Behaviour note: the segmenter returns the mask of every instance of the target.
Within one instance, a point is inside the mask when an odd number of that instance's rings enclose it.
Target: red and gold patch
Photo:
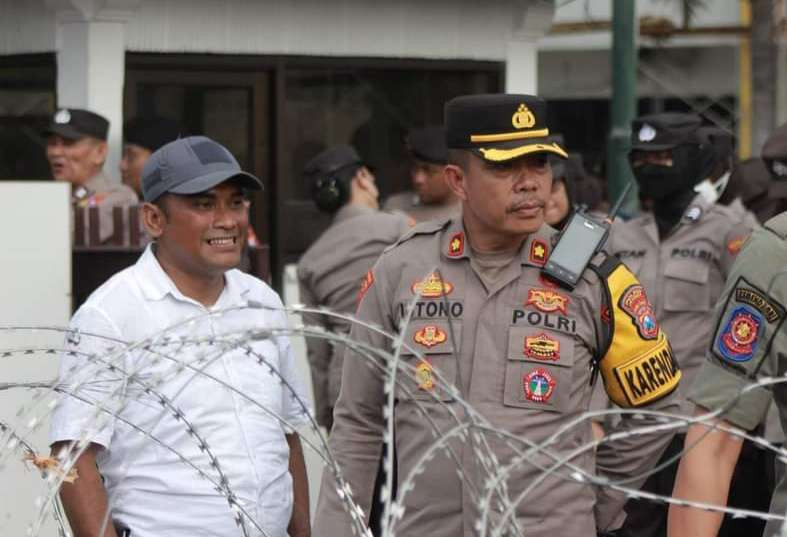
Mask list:
[[[435,273],[433,273],[423,280],[415,281],[411,287],[412,294],[427,298],[434,298],[448,295],[453,291],[454,287],[450,282],[441,279],[439,275]]]
[[[434,389],[435,385],[432,364],[425,360],[423,360],[416,366],[415,376],[416,381],[420,390],[430,391]]]
[[[570,299],[566,296],[556,291],[547,289],[530,289],[528,293],[528,297],[525,305],[531,305],[544,312],[552,312],[559,311],[564,314],[567,314],[567,309]]]
[[[428,348],[430,348],[436,345],[443,343],[447,340],[447,334],[436,325],[428,325],[415,332],[414,337],[415,342]]]
[[[727,249],[730,254],[735,255],[739,253],[743,246],[746,240],[746,237],[739,237],[730,240],[727,244]]]
[[[620,298],[619,303],[620,308],[631,318],[641,338],[647,340],[657,339],[659,331],[659,326],[655,316],[653,307],[646,295],[644,288],[639,283],[628,287]]]
[[[362,279],[357,299],[358,306],[368,291],[372,286],[374,282],[374,276],[371,270],[366,273],[364,278]]]
[[[556,386],[556,382],[550,373],[546,369],[538,368],[524,375],[523,380],[523,386],[525,394],[525,398],[532,401],[542,403],[548,402],[554,392]]]
[[[531,263],[541,266],[543,266],[546,262],[548,250],[546,243],[540,240],[535,239],[531,241],[529,258]]]
[[[524,344],[524,353],[527,357],[538,360],[557,361],[560,357],[560,342],[544,333],[534,336],[526,336]]]
[[[451,257],[457,257],[462,255],[464,251],[465,238],[463,232],[459,232],[454,235],[449,242],[448,250],[447,255]]]

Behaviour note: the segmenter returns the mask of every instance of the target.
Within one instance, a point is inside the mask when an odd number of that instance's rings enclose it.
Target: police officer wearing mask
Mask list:
[[[414,191],[408,191],[395,194],[389,197],[384,204],[384,209],[388,211],[398,210],[407,214],[418,222],[436,218],[442,218],[457,213],[459,209],[458,201],[448,186],[442,170],[447,162],[447,148],[445,142],[445,129],[439,125],[410,130],[406,139],[407,150],[410,156],[410,177]]]
[[[703,122],[697,115],[678,113],[663,113],[638,118],[632,122],[631,166],[639,187],[641,202],[647,212],[626,222],[615,221],[606,247],[633,269],[647,291],[684,373],[679,394],[684,398],[700,367],[712,333],[712,307],[720,293],[735,258],[752,229],[740,214],[707,199],[694,188],[712,174],[714,161],[714,147],[698,135]],[[667,506],[645,500],[631,500],[627,506],[628,517],[622,535],[636,537],[665,535]],[[677,465],[673,464],[648,479],[643,489],[670,496]],[[677,434],[661,459],[673,457],[683,448],[683,436]],[[693,405],[683,402],[682,412],[689,415]]]
[[[544,471],[565,456],[582,471],[637,486],[637,477],[651,466],[669,440],[669,435],[637,435],[600,445],[594,456],[589,422],[576,420],[587,408],[591,390],[592,364],[598,359],[607,394],[621,406],[676,411],[674,395],[681,375],[642,286],[618,259],[599,253],[573,289],[561,286],[542,273],[552,248],[555,230],[544,223],[544,208],[551,189],[552,173],[548,155],[568,156],[559,144],[549,141],[545,102],[536,96],[495,94],[457,97],[445,104],[446,138],[450,153],[445,175],[454,194],[461,200],[462,213],[452,218],[422,222],[382,254],[362,284],[358,318],[402,338],[392,414],[401,515],[392,527],[398,537],[468,537],[478,535],[479,501],[490,480],[509,464],[513,469],[492,495],[487,512],[490,525],[500,522],[499,513],[513,504],[512,515],[504,525],[506,534],[534,537],[590,537],[619,525],[624,494],[605,486],[597,491],[562,467],[553,475]],[[379,332],[356,323],[349,334],[359,346],[345,352],[341,390],[335,411],[330,447],[347,488],[338,484],[332,467],[324,472],[314,529],[315,536],[347,536],[366,521],[384,436],[388,392],[382,371],[391,363],[376,356],[361,357],[364,347],[394,352],[394,344]],[[518,460],[516,451],[499,433],[537,445],[551,439],[546,449]],[[657,423],[651,415],[636,419],[630,413],[618,424],[617,432]],[[439,439],[462,425],[470,426],[466,435],[446,437],[446,445],[418,464]],[[476,428],[456,393],[486,420],[490,429]],[[658,367],[659,379],[649,383],[638,369]],[[347,510],[348,491],[359,508]],[[516,498],[532,485],[534,489],[521,500]],[[413,477],[412,488],[402,486],[407,477]],[[576,446],[587,446],[589,450],[577,455]]]
[[[313,199],[319,209],[333,215],[333,222],[300,258],[297,271],[301,303],[311,307],[323,307],[335,313],[354,313],[357,306],[358,290],[364,277],[385,248],[396,241],[411,226],[408,218],[401,214],[388,214],[378,210],[378,192],[373,175],[363,163],[355,149],[349,146],[336,146],[321,153],[308,162],[304,169],[304,178],[311,185]],[[333,419],[333,408],[340,389],[343,347],[330,344],[326,339],[307,338],[308,357],[312,375],[317,422],[330,431]],[[349,323],[335,317],[313,313],[303,313],[304,324],[323,327],[327,332],[343,334],[349,333]]]
[[[62,108],[55,113],[49,125],[44,132],[47,138],[46,153],[54,179],[58,181],[66,181],[72,184],[72,203],[75,208],[99,207],[100,227],[100,238],[102,242],[108,239],[112,234],[112,207],[138,204],[138,198],[134,191],[125,185],[113,182],[108,178],[103,169],[107,154],[107,138],[109,127],[109,121],[101,115],[87,110],[72,108]]]

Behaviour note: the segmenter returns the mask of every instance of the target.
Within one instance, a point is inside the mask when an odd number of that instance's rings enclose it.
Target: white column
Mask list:
[[[545,35],[551,26],[554,17],[555,9],[554,0],[515,0],[512,5],[512,26],[507,45],[506,62],[506,93],[515,93],[538,94],[538,40]]]
[[[57,95],[58,107],[84,108],[103,115],[110,123],[108,142],[109,150],[105,170],[113,180],[120,182],[118,167],[121,155],[123,112],[123,95],[125,64],[125,25],[140,4],[140,0],[46,0],[47,5],[56,12],[57,82]]]

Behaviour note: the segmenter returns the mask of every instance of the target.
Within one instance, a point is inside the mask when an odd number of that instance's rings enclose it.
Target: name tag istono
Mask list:
[[[682,374],[675,360],[670,345],[664,337],[660,344],[653,349],[614,368],[615,375],[632,407],[636,407],[661,398],[667,395],[677,387]]]

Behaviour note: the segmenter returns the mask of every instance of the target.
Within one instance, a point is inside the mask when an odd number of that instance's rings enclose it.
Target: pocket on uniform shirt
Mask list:
[[[711,300],[711,291],[708,283],[710,267],[709,263],[696,260],[670,260],[665,267],[664,277],[664,311],[695,311],[699,312],[708,311],[712,307]]]
[[[509,330],[503,405],[511,407],[517,407],[550,412],[565,412],[570,405],[570,401],[575,349],[574,336],[533,327],[514,327]]]
[[[410,347],[401,349],[400,358],[404,366],[397,374],[398,378],[396,389],[397,400],[431,400],[448,401],[453,399],[450,388],[455,385],[457,365],[461,343],[461,322],[453,321],[450,328],[446,320],[425,320],[411,321],[405,333],[404,342]]]

